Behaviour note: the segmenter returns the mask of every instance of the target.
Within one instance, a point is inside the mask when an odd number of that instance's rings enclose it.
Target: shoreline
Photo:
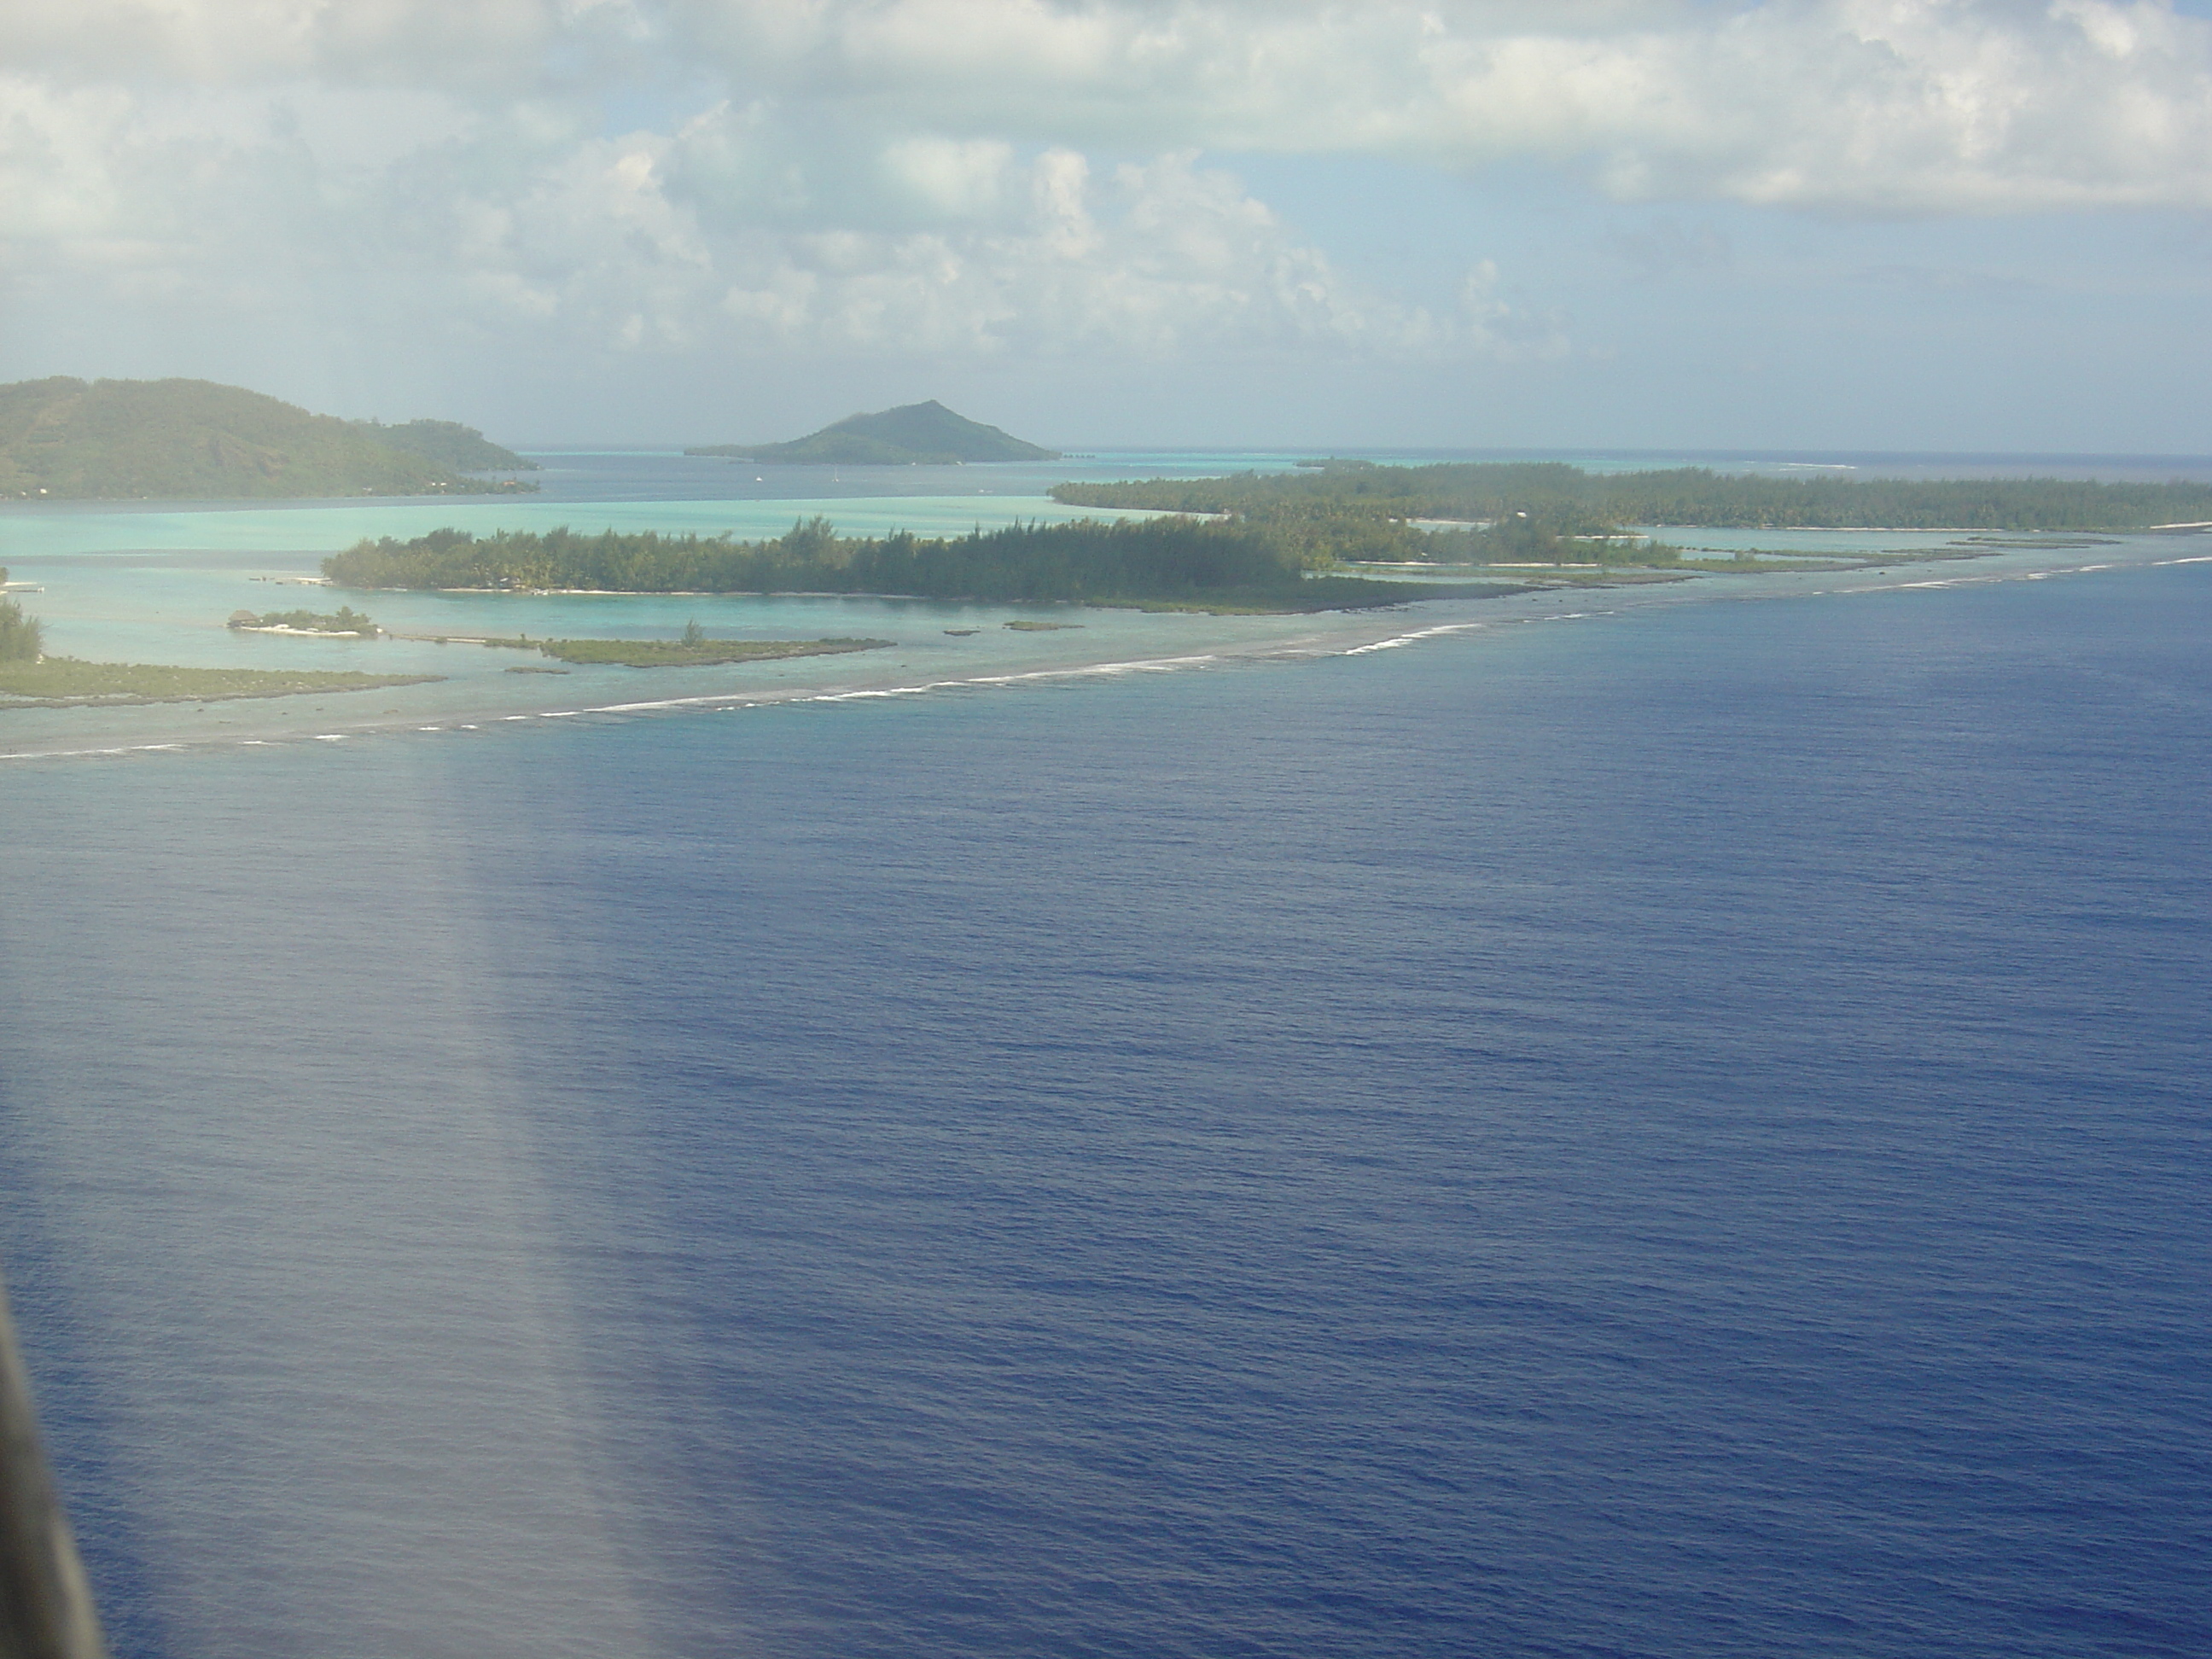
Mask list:
[[[1604,587],[1552,588],[1497,597],[1416,600],[1376,611],[1247,617],[1094,610],[1091,626],[1028,633],[986,625],[975,637],[1015,643],[1002,661],[933,659],[940,650],[957,653],[969,642],[910,635],[895,649],[709,667],[580,669],[575,678],[487,672],[384,689],[387,695],[365,708],[322,707],[320,693],[165,703],[16,709],[0,735],[0,760],[52,762],[179,750],[271,746],[413,733],[477,732],[551,720],[620,720],[644,714],[871,700],[1240,665],[1354,657],[1464,635],[1504,634],[1527,625],[1621,617],[1660,607],[1942,589],[2130,568],[2212,564],[2212,552],[2176,557],[2170,535],[2111,548],[2112,556],[2081,562],[2079,550],[2008,550],[1971,563],[1937,558],[1860,569],[1702,576],[1698,580]],[[980,623],[994,623],[1002,607],[961,607]]]

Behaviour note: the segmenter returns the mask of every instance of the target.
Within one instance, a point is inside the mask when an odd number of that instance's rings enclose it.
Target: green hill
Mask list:
[[[726,445],[688,448],[686,454],[726,456],[783,464],[899,465],[950,465],[1058,459],[1058,453],[1012,437],[1000,428],[966,419],[933,400],[871,414],[857,414],[793,441],[752,446]]]
[[[0,386],[0,497],[64,499],[184,499],[507,493],[535,486],[468,477],[470,471],[523,469],[531,465],[456,423],[423,420],[393,428],[317,415],[253,392],[197,380],[87,381],[58,378]]]
[[[379,422],[353,422],[356,428],[378,441],[456,471],[538,471],[538,465],[485,439],[479,430],[451,421],[417,419],[398,426],[386,426]]]

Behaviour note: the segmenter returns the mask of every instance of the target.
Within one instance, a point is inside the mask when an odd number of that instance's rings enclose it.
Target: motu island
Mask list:
[[[372,495],[498,494],[534,490],[534,484],[477,474],[537,470],[535,465],[455,422],[422,419],[395,426],[319,416],[250,391],[193,380],[86,381],[60,377],[0,386],[0,495],[32,500],[297,498]]]
[[[1058,459],[1058,453],[1012,437],[1000,428],[966,419],[933,400],[875,413],[854,415],[794,441],[755,445],[720,445],[687,448],[686,454],[729,457],[763,463],[861,465],[960,465]]]
[[[257,613],[242,609],[233,613],[226,624],[234,631],[252,631],[306,635],[338,635],[375,638],[380,631],[371,617],[343,606],[337,612],[325,614],[302,610],[283,612]]]
[[[1310,573],[1295,550],[1255,526],[1185,517],[1023,526],[931,540],[900,532],[882,538],[842,538],[818,516],[771,542],[643,533],[499,532],[483,539],[451,528],[408,541],[365,541],[323,562],[325,574],[339,587],[629,592],[821,592],[1020,602],[1077,602],[1146,609],[1286,613],[1394,605],[1418,599],[1514,591],[1462,583],[1443,586]]]

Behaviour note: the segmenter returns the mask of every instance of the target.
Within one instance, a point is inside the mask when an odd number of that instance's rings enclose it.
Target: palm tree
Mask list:
[[[13,601],[0,599],[0,661],[38,661],[43,654],[43,623],[38,619],[26,617],[18,605]]]

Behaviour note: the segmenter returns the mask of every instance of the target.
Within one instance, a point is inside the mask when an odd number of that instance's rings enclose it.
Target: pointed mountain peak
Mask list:
[[[1058,453],[1016,439],[998,428],[966,419],[934,399],[882,411],[854,415],[791,442],[750,446],[724,445],[693,448],[687,453],[723,455],[784,464],[900,465],[956,465],[1057,459]]]

